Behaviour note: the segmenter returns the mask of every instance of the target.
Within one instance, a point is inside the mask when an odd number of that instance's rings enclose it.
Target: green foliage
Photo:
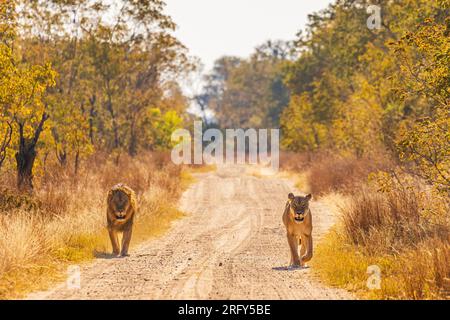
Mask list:
[[[283,134],[283,138],[281,142],[282,146],[287,149],[298,152],[303,151],[315,151],[326,139],[327,132],[325,126],[317,122],[311,102],[307,94],[306,93],[301,96],[293,96],[289,105],[283,112],[281,119]]]
[[[422,98],[426,99],[425,110],[419,110],[425,112],[430,112],[433,106],[448,106],[450,95],[450,17],[440,23],[428,18],[419,26],[415,32],[408,32],[397,42],[392,45],[397,58],[400,60],[400,72],[397,76],[402,85],[397,87],[397,90],[404,99],[413,99]]]
[[[449,147],[448,124],[450,99],[450,1],[405,0],[400,2],[384,0],[374,2],[363,0],[342,0],[330,5],[326,9],[310,15],[307,29],[298,33],[298,38],[292,43],[271,42],[259,48],[249,59],[226,57],[217,61],[213,73],[207,77],[207,85],[199,99],[202,107],[206,106],[213,110],[220,127],[262,127],[281,126],[281,146],[290,151],[311,151],[319,149],[330,149],[334,152],[359,158],[372,157],[378,153],[388,151],[410,171],[442,190],[448,190],[449,168]],[[369,15],[366,10],[371,3],[381,7],[381,29],[371,30],[366,26]]]
[[[232,57],[224,57],[216,61],[216,64],[212,73],[206,77],[207,84],[202,95],[203,101],[215,113],[215,117],[219,125],[224,128],[264,128],[278,126],[281,110],[288,104],[289,98],[288,92],[283,82],[283,69],[287,61],[290,51],[289,44],[281,42],[269,42],[255,49],[254,54],[248,59],[244,60]]]
[[[397,147],[402,161],[411,166],[414,172],[444,192],[450,193],[450,77],[450,19],[448,18],[443,22],[439,23],[432,19],[427,19],[419,26],[415,32],[409,32],[393,45],[396,54],[401,63],[401,71],[397,76],[401,81],[402,85],[397,87],[396,91],[400,94],[403,100],[416,106],[410,116],[403,121],[397,135]]]
[[[51,128],[53,146],[57,158],[62,165],[66,165],[70,154],[73,153],[75,157],[83,157],[92,154],[94,150],[94,147],[89,138],[89,123],[82,111],[74,106],[69,104],[62,107],[56,103],[53,111],[52,109],[52,117],[49,124]]]
[[[399,135],[398,146],[402,160],[413,165],[414,171],[416,173],[434,185],[440,190],[450,194],[450,111],[448,110],[439,110],[435,112],[435,119],[428,117],[417,121],[410,128],[402,128]]]
[[[421,177],[441,190],[449,191],[449,146],[450,68],[450,38],[449,1],[432,2],[420,0],[409,0],[401,3],[386,1],[379,1],[382,8],[382,29],[371,31],[365,25],[368,16],[365,12],[367,1],[341,1],[310,17],[310,23],[305,36],[301,32],[295,46],[300,53],[297,60],[289,64],[286,70],[285,81],[292,94],[291,102],[284,112],[281,121],[283,146],[292,151],[313,150],[319,148],[331,148],[338,152],[346,154],[351,153],[359,157],[368,156],[386,148],[413,173]],[[317,138],[316,132],[321,132],[321,139]]]
[[[0,3],[0,42],[6,45],[11,45],[11,43],[14,39],[16,31],[16,19],[15,12],[16,0],[1,0]]]
[[[11,128],[13,137],[10,145],[19,143],[18,139],[22,138],[27,139],[34,139],[38,130],[42,120],[45,116],[48,109],[43,100],[47,88],[55,85],[56,72],[52,68],[50,64],[40,65],[19,65],[13,56],[10,48],[3,44],[0,44],[0,101],[1,115],[0,120],[5,131],[5,123],[7,124],[6,128]]]
[[[159,150],[167,150],[173,147],[173,144],[171,140],[171,136],[174,131],[178,129],[182,128],[183,121],[181,117],[174,110],[170,110],[163,114],[159,108],[150,109],[150,113],[148,123],[150,127],[148,140],[152,145],[154,149]]]
[[[102,1],[79,0],[75,1],[45,0],[29,1],[28,0],[0,1],[0,165],[16,163],[19,179],[25,181],[28,190],[33,188],[31,182],[36,163],[43,163],[50,157],[55,157],[62,166],[72,162],[76,172],[81,161],[98,149],[119,155],[124,151],[133,156],[141,149],[168,149],[171,130],[180,126],[189,101],[184,96],[175,80],[194,69],[187,55],[187,49],[171,34],[176,26],[169,16],[164,14],[164,2],[160,0],[138,1],[115,1],[113,6]],[[161,110],[161,115],[149,117],[154,107]],[[148,125],[149,119],[155,122]]]

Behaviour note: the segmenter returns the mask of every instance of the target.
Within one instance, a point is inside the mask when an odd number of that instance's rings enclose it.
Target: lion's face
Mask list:
[[[312,196],[313,195],[309,194],[308,195],[304,197],[298,196],[294,196],[291,192],[289,195],[290,207],[289,211],[291,216],[296,223],[303,223],[307,213],[309,212],[309,201],[311,200]]]
[[[111,202],[112,208],[114,212],[115,217],[119,220],[124,220],[131,204],[130,203],[130,199],[128,195],[123,191],[119,189],[120,190],[113,190],[112,193]]]

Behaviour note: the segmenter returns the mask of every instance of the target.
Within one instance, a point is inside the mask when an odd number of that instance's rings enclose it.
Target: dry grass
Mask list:
[[[366,187],[352,194],[346,204],[340,207],[341,222],[317,248],[314,266],[329,284],[357,291],[365,298],[388,299],[448,299],[450,291],[450,257],[449,232],[450,228],[448,213],[450,209],[448,198],[429,189],[422,189],[420,185],[410,181],[401,183],[391,180],[390,189],[382,192]],[[367,269],[371,265],[378,265],[382,272],[381,290],[369,290],[365,284],[368,278]]]
[[[309,183],[311,188],[311,192],[316,195],[323,195],[335,191],[346,193],[351,193],[353,189],[358,188],[360,184],[367,182],[369,174],[376,171],[389,169],[392,165],[389,159],[382,157],[379,159],[367,158],[344,157],[328,154],[330,155],[322,155],[315,160],[309,167]]]
[[[280,153],[280,168],[285,171],[294,172],[303,172],[307,171],[309,167],[314,160],[321,156],[320,154],[310,153],[312,152],[296,153],[284,151]]]
[[[356,293],[363,299],[450,299],[450,282],[449,278],[450,248],[447,242],[437,239],[431,239],[423,243],[416,249],[407,249],[396,255],[381,254],[377,255],[368,255],[363,248],[359,248],[347,243],[337,225],[317,247],[315,257],[312,262],[312,266],[323,280],[330,285],[340,287]],[[369,278],[368,266],[377,265],[381,271],[381,289],[371,290],[366,286]]]
[[[423,189],[418,183],[405,181],[401,183],[392,180],[388,190],[380,191],[372,187],[365,187],[355,192],[351,197],[351,202],[342,211],[343,223],[345,234],[351,243],[365,247],[370,253],[372,249],[376,252],[385,247],[387,253],[395,253],[404,248],[414,248],[420,243],[430,238],[449,239],[449,228],[448,213],[450,209],[448,200],[445,196],[428,189]]]
[[[295,181],[295,187],[305,193],[311,193],[310,181],[309,176],[309,168],[317,156],[312,153],[303,153],[299,154],[290,152],[280,152],[280,168],[283,170],[279,173],[279,177],[288,178]]]
[[[317,196],[322,196],[332,192],[347,193],[351,193],[353,189],[357,188],[362,184],[366,183],[370,173],[382,170],[387,170],[393,167],[393,161],[382,153],[377,158],[373,157],[369,158],[357,158],[353,156],[342,156],[332,152],[321,151],[316,153],[303,153],[299,154],[284,152],[280,154],[280,165],[283,170],[292,174],[297,181],[298,186]]]
[[[190,175],[183,172],[180,167],[172,166],[164,154],[148,154],[135,159],[122,158],[118,166],[98,155],[94,156],[86,167],[75,177],[68,170],[54,166],[52,170],[48,169],[39,180],[36,194],[33,198],[16,194],[10,186],[3,186],[0,198],[0,298],[18,298],[30,290],[43,289],[55,280],[59,280],[63,271],[70,264],[86,261],[110,251],[110,246],[105,226],[105,199],[108,189],[119,181],[130,185],[138,194],[139,207],[132,244],[136,245],[141,241],[161,234],[170,227],[170,222],[183,215],[176,208],[177,200],[186,181],[190,179]]]
[[[448,195],[440,194],[431,187],[395,169],[393,162],[380,153],[379,158],[363,159],[321,153],[316,155],[301,156],[289,155],[284,167],[296,170],[306,170],[307,183],[303,182],[314,195],[319,195],[340,218],[340,222],[317,247],[315,257],[312,263],[313,267],[328,284],[345,288],[357,292],[362,298],[385,299],[450,299],[450,204]],[[381,289],[372,291],[366,286],[369,276],[367,267],[377,265],[381,270]],[[388,170],[392,175],[383,172]]]

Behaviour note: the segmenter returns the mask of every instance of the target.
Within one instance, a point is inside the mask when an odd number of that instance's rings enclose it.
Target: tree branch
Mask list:
[[[46,120],[48,120],[50,116],[45,112],[44,112],[42,116],[38,126],[35,131],[34,136],[31,143],[30,147],[35,147],[39,139],[39,137],[43,129],[44,124]]]

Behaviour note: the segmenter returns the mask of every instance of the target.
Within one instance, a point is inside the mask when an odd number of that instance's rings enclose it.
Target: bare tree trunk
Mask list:
[[[77,151],[75,156],[75,160],[74,169],[75,176],[77,176],[79,169],[80,158],[80,154],[79,151]]]
[[[56,151],[57,158],[59,162],[61,167],[66,167],[67,163],[67,152],[64,150],[60,150],[62,151]]]
[[[118,127],[116,117],[114,110],[112,101],[112,97],[110,93],[108,91],[107,97],[108,95],[108,101],[107,99],[106,105],[107,109],[110,114],[112,121],[112,126],[114,138],[114,148],[117,149],[120,147],[119,135],[118,131]]]
[[[26,148],[19,148],[19,150],[16,154],[17,172],[17,183],[18,189],[22,192],[33,193],[33,175],[32,171],[34,163],[36,156],[36,151],[32,148],[24,147]]]
[[[90,99],[89,99],[91,106],[90,110],[89,111],[89,136],[91,144],[94,145],[94,119],[96,115],[95,107],[96,103],[96,96],[94,93]]]
[[[43,128],[44,123],[50,117],[45,113],[44,113],[37,128],[36,129],[32,138],[25,138],[24,133],[24,124],[19,122],[19,149],[15,156],[16,160],[17,168],[17,185],[18,189],[22,192],[33,193],[33,168],[35,160],[37,155],[36,146]]]
[[[4,136],[3,140],[0,145],[0,169],[3,163],[6,158],[7,153],[7,149],[9,146],[12,139],[13,128],[10,122],[7,122],[8,127],[7,130],[6,134]]]
[[[132,121],[132,124],[130,130],[130,140],[129,144],[128,153],[131,157],[135,157],[137,154],[138,144],[138,140],[136,130],[136,126],[134,121]]]

